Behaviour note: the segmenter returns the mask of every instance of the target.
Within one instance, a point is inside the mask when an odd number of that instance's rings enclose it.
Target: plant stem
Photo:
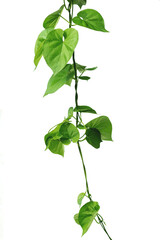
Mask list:
[[[80,155],[82,161],[83,169],[85,177],[86,186],[86,190],[89,200],[92,201],[92,199],[91,195],[89,191],[89,187],[88,182],[86,169],[83,157],[81,148],[80,143],[81,142],[77,141],[77,144]],[[73,52],[73,57],[72,55],[74,69],[75,77],[75,104],[77,108],[78,106],[78,85],[77,68],[75,58],[75,52]],[[72,26],[73,10],[73,5],[74,4],[70,3],[68,8],[69,16],[69,28],[73,27]],[[110,240],[112,240],[107,231],[104,225],[103,217],[102,220],[98,213],[97,216],[99,223],[104,231],[107,235]],[[78,125],[79,119],[79,114],[80,113],[76,112],[76,126]],[[80,119],[82,122],[81,118]]]

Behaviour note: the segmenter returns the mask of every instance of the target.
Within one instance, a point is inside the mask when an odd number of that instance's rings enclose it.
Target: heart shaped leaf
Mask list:
[[[87,10],[83,10],[78,13],[76,17],[73,18],[73,22],[77,25],[85,27],[93,30],[105,32],[108,32],[105,28],[104,20],[100,13],[95,10],[91,9],[85,9]]]
[[[60,16],[61,15],[64,8],[64,5],[63,5],[59,8],[60,9],[47,16],[43,23],[43,26],[45,29],[50,28],[54,29],[56,26],[59,20]]]
[[[45,96],[47,95],[55,92],[65,84],[70,83],[71,83],[72,80],[74,76],[74,71],[71,64],[67,64],[62,70],[55,75],[54,73],[51,78],[49,80],[46,91],[44,95]]]
[[[82,206],[79,212],[78,217],[78,221],[83,230],[82,236],[87,232],[92,223],[98,212],[100,208],[99,204],[97,203],[99,202],[94,202],[92,201],[87,203],[83,206]]]
[[[44,45],[43,55],[48,65],[53,71],[55,75],[64,68],[72,56],[75,48],[78,42],[78,34],[77,30],[70,28],[64,31],[61,29],[56,29],[49,33],[45,42]],[[64,41],[63,39],[64,37]]]
[[[80,135],[78,130],[73,124],[69,123],[65,122],[67,123],[63,123],[62,126],[61,126],[59,131],[61,135],[65,138],[69,139],[73,142],[77,142],[79,139]]]
[[[104,140],[112,141],[112,125],[108,117],[104,116],[101,116],[92,120],[86,124],[86,127],[93,128],[94,128],[98,129],[101,135],[101,139]]]
[[[84,5],[86,5],[86,0],[68,0],[68,2],[72,2],[74,4],[78,5],[80,8]]]
[[[87,142],[95,148],[98,149],[100,147],[100,143],[102,142],[101,138],[101,134],[98,129],[94,128],[89,128],[88,130],[87,128],[86,134],[86,138]]]

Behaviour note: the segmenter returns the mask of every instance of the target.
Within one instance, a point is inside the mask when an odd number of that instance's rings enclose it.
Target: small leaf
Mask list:
[[[78,42],[78,34],[77,30],[73,29],[74,28],[69,28],[64,31],[61,29],[56,29],[49,33],[45,42],[44,45],[43,55],[48,65],[53,71],[55,75],[63,69],[73,55],[73,52]],[[63,39],[64,37],[64,41]]]
[[[79,79],[84,80],[89,80],[91,78],[87,76],[79,76]]]
[[[58,154],[64,157],[64,146],[60,140],[55,140],[51,139],[50,141],[49,139],[49,143],[48,148],[52,153],[57,154]]]
[[[81,193],[78,195],[77,202],[79,206],[81,206],[83,198],[85,197],[85,193]]]
[[[80,135],[78,130],[73,124],[69,123],[63,123],[62,126],[61,126],[59,131],[61,135],[62,134],[64,139],[65,138],[72,140],[72,142],[77,142],[79,139]]]
[[[98,149],[100,146],[101,141],[102,143],[101,137],[101,133],[95,128],[89,128],[88,130],[87,128],[86,134],[86,138],[87,142],[95,148]]]
[[[72,2],[74,4],[78,5],[80,8],[84,5],[86,5],[86,0],[68,0],[68,2]]]
[[[44,43],[47,37],[48,33],[52,31],[54,29],[45,29],[47,30],[43,30],[39,35],[36,41],[35,46],[34,53],[35,51],[34,63],[36,67],[37,67],[40,60],[43,54],[43,51]]]
[[[68,119],[72,118],[73,116],[73,107],[70,107],[68,110]]]
[[[59,73],[55,75],[54,73],[51,78],[49,80],[46,91],[44,95],[45,96],[47,95],[55,92],[65,84],[67,84],[67,82],[71,80],[71,82],[74,76],[74,71],[71,64],[67,64]]]
[[[74,108],[74,112],[78,112],[89,113],[96,114],[96,111],[90,107],[88,106],[78,106]]]
[[[58,124],[56,128],[45,135],[44,140],[47,148],[48,144],[48,140],[51,139],[56,140],[61,138],[62,136],[59,132],[59,131],[61,124]]]
[[[75,214],[74,217],[75,222],[79,225],[78,216],[80,214]]]
[[[77,15],[77,16],[73,18],[73,22],[77,25],[88,28],[93,30],[105,32],[108,32],[105,28],[104,20],[100,13],[95,10],[91,9],[87,9],[80,11]]]
[[[66,138],[60,138],[60,141],[65,145],[69,145],[71,142],[71,140]]]
[[[85,126],[81,125],[83,124],[78,124],[77,126],[78,128],[84,130],[82,129],[86,129]]]
[[[112,141],[112,125],[108,117],[104,116],[101,116],[92,120],[86,124],[86,127],[93,128],[94,128],[98,129],[101,134],[101,139],[104,140]]]
[[[92,201],[87,203],[83,206],[82,206],[79,212],[78,219],[79,223],[83,230],[82,236],[87,232],[92,223],[98,212],[100,208],[99,204],[97,203],[99,202],[94,202]]]
[[[81,73],[85,71],[86,67],[86,66],[81,65],[77,63],[76,64],[77,70]]]
[[[59,20],[61,14],[64,8],[64,5],[63,5],[59,8],[60,9],[47,16],[43,23],[43,27],[46,29],[49,28],[53,28],[53,30],[56,26]]]
[[[87,71],[92,71],[97,69],[97,67],[92,67],[94,68],[86,68]]]

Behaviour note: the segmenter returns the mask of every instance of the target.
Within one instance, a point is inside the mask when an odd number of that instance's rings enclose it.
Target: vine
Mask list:
[[[94,71],[97,67],[88,68],[77,63],[75,57],[75,51],[78,41],[78,31],[72,26],[80,26],[97,31],[108,32],[105,28],[104,20],[100,14],[100,13],[93,9],[89,9],[81,10],[74,18],[74,5],[78,5],[80,9],[84,5],[86,5],[86,0],[63,0],[63,5],[55,12],[47,16],[43,23],[44,30],[38,36],[35,46],[35,52],[34,63],[36,68],[42,56],[43,56],[48,66],[53,70],[53,74],[49,80],[44,96],[54,93],[64,85],[66,84],[70,86],[73,80],[75,81],[75,107],[70,107],[68,110],[68,115],[62,122],[51,128],[45,136],[44,139],[46,145],[46,149],[49,149],[52,153],[64,156],[64,145],[68,145],[72,142],[77,144],[83,167],[86,185],[86,191],[78,195],[77,202],[79,205],[80,209],[78,213],[74,215],[75,222],[81,226],[83,231],[82,236],[86,233],[94,220],[100,225],[110,240],[112,240],[107,231],[103,217],[98,213],[100,208],[98,202],[92,200],[92,196],[89,190],[88,178],[81,147],[80,142],[87,141],[92,146],[97,149],[100,147],[100,143],[105,140],[108,141],[112,141],[112,125],[108,117],[102,116],[95,118],[88,123],[84,124],[81,116],[86,113],[97,114],[96,111],[87,105],[83,106],[78,104],[78,87],[79,81],[88,81],[91,77],[83,75],[86,71]],[[67,22],[69,24],[69,28],[65,30],[55,28],[60,18]],[[69,19],[68,20],[61,15],[64,9],[68,12]],[[84,197],[87,197],[89,201],[81,207]],[[73,63],[71,64],[68,63],[71,58]],[[75,119],[75,126],[71,121]],[[80,136],[81,131],[84,133]]]

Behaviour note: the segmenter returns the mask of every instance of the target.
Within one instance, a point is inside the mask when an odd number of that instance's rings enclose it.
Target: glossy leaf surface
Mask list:
[[[83,230],[82,236],[87,232],[92,223],[98,212],[100,208],[99,204],[97,203],[99,202],[94,202],[92,201],[87,203],[83,206],[82,206],[79,212],[78,219],[78,221],[81,226]]]
[[[89,128],[88,130],[87,128],[86,134],[86,138],[87,142],[95,148],[98,149],[100,146],[101,141],[102,143],[101,137],[101,133],[95,128]]]
[[[80,8],[84,5],[86,5],[86,0],[68,0],[68,2],[73,2],[73,4],[75,4],[79,6]]]
[[[73,22],[77,25],[88,28],[93,30],[105,32],[108,32],[105,28],[104,20],[100,13],[95,10],[91,9],[85,9],[87,10],[83,10],[78,13],[77,16],[73,18]]]
[[[55,92],[65,84],[66,84],[71,81],[72,81],[72,80],[74,76],[74,71],[71,64],[67,64],[62,70],[55,75],[54,73],[51,78],[49,80],[46,91],[44,95],[45,96],[47,95]]]
[[[88,106],[78,106],[74,108],[74,112],[78,112],[89,113],[96,114],[96,111],[90,107]]]
[[[101,134],[101,139],[104,140],[112,141],[112,125],[108,117],[104,116],[101,116],[92,120],[86,124],[86,127],[93,128],[94,128],[98,129]]]
[[[47,16],[43,23],[43,26],[45,29],[50,28],[54,29],[56,26],[59,20],[61,14],[64,8],[64,5],[63,5],[59,8],[60,9]]]
[[[78,195],[77,202],[79,206],[81,206],[83,198],[85,197],[85,193],[81,193]]]
[[[64,138],[72,140],[72,142],[76,142],[78,141],[80,136],[79,133],[78,129],[72,124],[70,123],[63,123],[61,127],[60,128],[59,132],[61,133]]]
[[[44,44],[44,46],[43,55],[48,65],[53,71],[55,75],[65,67],[65,66],[72,56],[74,50],[78,42],[78,34],[77,30],[70,28],[63,31],[62,29],[58,29],[54,30],[47,35],[47,38]]]
[[[47,37],[48,33],[52,31],[54,29],[45,29],[47,30],[43,30],[39,35],[36,41],[35,46],[34,53],[35,51],[34,63],[36,67],[37,67],[40,60],[43,54],[43,51],[44,43]]]

